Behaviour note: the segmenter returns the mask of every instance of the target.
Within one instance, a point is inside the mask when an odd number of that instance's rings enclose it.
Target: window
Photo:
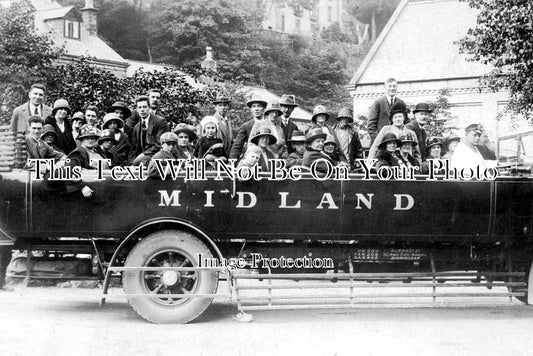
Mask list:
[[[280,26],[281,32],[285,32],[285,17],[283,14],[281,17],[281,22]]]
[[[328,21],[332,21],[332,7],[330,6],[328,6],[328,13],[327,11],[328,17]]]
[[[80,39],[80,23],[77,21],[69,20],[65,19],[64,22],[64,36],[68,38]]]

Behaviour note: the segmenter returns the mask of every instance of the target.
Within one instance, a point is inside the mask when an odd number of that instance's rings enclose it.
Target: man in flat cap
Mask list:
[[[229,159],[239,159],[242,154],[245,150],[245,146],[249,139],[252,135],[252,129],[256,123],[259,124],[263,119],[263,114],[267,105],[267,102],[258,97],[254,97],[247,102],[247,106],[251,109],[252,119],[243,124],[239,130],[236,136],[230,151]]]
[[[480,142],[480,137],[483,132],[481,125],[477,124],[471,124],[465,128],[465,136],[457,146],[451,159],[451,166],[459,170],[466,168],[476,169],[477,165],[481,169],[486,169],[486,163],[476,145]]]
[[[217,127],[217,132],[216,136],[221,139],[224,146],[224,152],[230,152],[233,140],[233,128],[230,120],[227,115],[228,113],[231,101],[227,96],[222,95],[218,95],[213,102],[215,109],[215,114],[211,117],[214,117],[216,121]],[[209,121],[210,116],[206,116],[200,123],[200,133],[201,135],[203,130],[205,122]]]
[[[426,156],[426,148],[427,134],[425,130],[425,127],[430,117],[432,110],[427,103],[418,103],[413,111],[415,120],[405,125],[407,128],[412,130],[416,134],[419,146],[420,151],[422,156],[422,160],[424,160]]]

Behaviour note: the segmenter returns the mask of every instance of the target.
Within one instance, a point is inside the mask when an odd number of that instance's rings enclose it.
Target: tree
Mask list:
[[[467,0],[469,6],[480,10],[477,19],[476,27],[468,30],[467,36],[459,41],[461,52],[466,53],[470,60],[477,61],[494,66],[496,68],[481,80],[482,84],[491,90],[509,89],[511,98],[509,106],[513,111],[523,114],[529,121],[533,121],[533,3],[528,0],[503,0],[499,1],[485,0]]]
[[[358,0],[346,2],[348,15],[349,14],[357,18],[364,23],[371,24],[372,31],[371,33],[372,41],[374,41],[381,32],[389,20],[391,16],[400,2],[400,0]]]
[[[8,122],[12,111],[15,107],[27,100],[27,90],[32,83],[44,81],[53,61],[58,58],[61,53],[60,49],[54,47],[53,43],[47,35],[39,35],[34,28],[33,10],[27,1],[12,1],[9,6],[4,8],[0,6],[0,122],[4,124]]]

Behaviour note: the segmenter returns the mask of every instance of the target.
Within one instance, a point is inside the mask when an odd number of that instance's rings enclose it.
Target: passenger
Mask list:
[[[381,140],[381,144],[379,146],[379,150],[376,157],[377,161],[374,166],[376,170],[382,167],[389,167],[400,166],[400,159],[397,154],[397,149],[400,143],[397,137],[394,133],[386,133]]]
[[[426,159],[421,165],[421,170],[420,170],[422,174],[429,174],[429,164],[428,159],[441,159],[442,145],[442,140],[437,137],[432,137],[427,140],[426,147]],[[442,172],[437,172],[440,173]]]
[[[29,162],[29,159],[54,159],[58,164],[58,166],[62,166],[66,158],[65,154],[54,149],[41,139],[41,133],[43,130],[43,121],[40,116],[31,116],[28,120],[28,129],[26,129],[29,133],[26,137],[26,142],[28,158],[28,161],[25,168],[29,169],[33,168],[34,164]],[[44,166],[42,173],[46,171]]]
[[[251,132],[251,136],[254,136],[261,126],[269,128],[269,129],[272,134],[276,139],[276,143],[270,146],[270,149],[275,153],[277,157],[284,159],[288,157],[288,152],[284,135],[283,130],[279,123],[279,118],[282,114],[282,112],[279,104],[275,102],[270,102],[264,112],[264,120],[261,121],[254,124]]]
[[[359,167],[356,159],[363,159],[363,150],[358,131],[353,125],[354,120],[349,108],[341,108],[336,118],[337,122],[333,127],[333,131],[337,138],[340,150],[347,159],[351,170]],[[336,155],[342,160],[338,153]]]
[[[90,127],[101,129],[100,121],[99,116],[99,111],[97,107],[92,105],[89,105],[85,110],[85,116],[86,124]]]
[[[373,144],[377,136],[383,127],[391,123],[390,121],[393,105],[403,105],[405,108],[405,104],[401,99],[397,97],[397,88],[398,84],[396,79],[392,78],[387,78],[384,82],[386,93],[385,95],[375,100],[369,109],[367,128],[368,126],[368,132],[372,139],[372,144]],[[407,120],[407,113],[406,111],[405,119]],[[376,146],[376,149],[379,145],[379,142]],[[371,158],[374,158],[375,154]]]
[[[45,91],[45,87],[43,84],[35,83],[30,88],[28,95],[29,101],[15,108],[13,111],[11,119],[11,130],[14,132],[21,132],[28,133],[27,130],[29,126],[29,118],[32,116],[40,116],[43,120],[52,114],[52,109],[44,104]]]
[[[114,151],[111,149],[117,144],[117,140],[115,138],[115,134],[107,130],[103,130],[100,136],[97,141],[97,145],[95,147],[95,152],[99,154],[103,159],[109,159],[111,163],[104,162],[102,167],[105,169],[109,169],[115,166],[119,166],[121,161]]]
[[[108,130],[111,135],[112,135],[116,142],[110,150],[111,154],[115,157],[115,161],[114,166],[121,166],[126,165],[129,156],[130,146],[129,139],[126,133],[121,131],[124,126],[124,122],[122,118],[115,113],[109,113],[104,116],[104,121],[102,126],[104,130]],[[122,111],[121,109],[116,111]]]
[[[327,111],[326,107],[322,105],[319,105],[314,108],[313,113],[312,120],[312,125],[308,131],[308,132],[312,129],[317,128],[321,129],[323,133],[333,136],[337,145],[337,149],[339,157],[344,161],[347,162],[347,159],[344,154],[340,149],[340,145],[336,134],[330,126],[325,123],[330,120],[330,115]]]
[[[290,117],[295,108],[298,106],[295,101],[295,96],[290,94],[283,94],[280,100],[280,108],[282,112],[280,123],[280,127],[282,128],[284,136],[287,142],[287,148],[289,154],[295,151],[294,149],[288,141],[288,139],[292,137],[294,132],[299,130],[298,126],[296,125]]]
[[[278,158],[277,154],[270,148],[276,143],[277,139],[271,132],[269,128],[261,125],[256,133],[251,139],[251,143],[255,145],[261,149],[261,155],[258,163],[262,171],[270,171],[270,160],[273,159]]]
[[[52,114],[46,118],[45,123],[53,126],[57,136],[56,146],[68,155],[77,147],[76,143],[72,134],[72,128],[68,118],[71,112],[71,109],[68,103],[65,99],[57,99],[54,103]]]
[[[376,158],[377,151],[382,142],[384,136],[388,133],[393,133],[397,137],[405,134],[409,134],[416,139],[416,134],[411,130],[407,128],[404,124],[407,118],[407,109],[403,103],[404,102],[397,102],[391,109],[390,120],[390,124],[383,127],[375,139],[370,149],[368,157],[370,159]],[[416,146],[413,156],[419,161],[421,156],[419,151]]]
[[[163,168],[168,164],[168,160],[174,160],[178,159],[176,147],[178,140],[178,136],[174,133],[168,132],[161,135],[161,147],[160,151],[155,154],[150,161],[148,168],[148,173],[149,177],[154,178],[161,178],[158,171],[156,161],[154,161],[158,159],[162,160],[160,164]]]
[[[221,139],[223,143],[224,152],[226,153],[226,158],[230,151],[233,140],[233,130],[231,120],[228,116],[228,112],[230,107],[231,100],[227,96],[221,95],[217,95],[216,99],[212,103],[215,108],[215,112],[213,116],[215,119],[217,126],[217,137]],[[201,120],[200,125],[203,131],[203,123],[205,118]]]
[[[326,161],[332,164],[330,157],[323,152],[324,144],[327,134],[323,132],[322,128],[313,128],[307,133],[305,142],[307,146],[303,158],[303,166],[310,168],[315,161],[322,160],[316,164],[315,171],[322,173],[328,173],[329,169],[329,165]]]
[[[488,135],[484,132],[483,132],[480,137],[480,141],[478,145],[476,145],[482,156],[486,161],[496,161],[497,158],[495,152],[495,148],[493,144],[488,137]]]
[[[42,140],[55,150],[60,152],[64,154],[55,144],[57,140],[57,135],[52,125],[48,124],[44,126],[41,136],[41,140]]]
[[[214,168],[216,164],[215,159],[222,159],[223,161],[227,161],[227,155],[224,149],[224,145],[222,139],[217,136],[217,121],[215,117],[211,116],[207,116],[202,119],[203,134],[197,141],[194,152],[194,157],[205,159],[210,166]]]
[[[77,147],[79,147],[79,142],[78,138],[81,127],[85,124],[85,120],[84,116],[82,112],[77,112],[72,115],[71,121],[72,131],[72,135],[75,141],[76,141]]]
[[[419,161],[412,156],[412,155],[417,144],[416,140],[416,136],[409,134],[404,134],[399,137],[400,145],[399,154],[397,154],[399,161],[400,167],[416,167],[420,166]]]
[[[303,158],[305,150],[305,142],[306,138],[302,131],[297,130],[293,132],[293,136],[287,141],[292,147],[294,151],[287,157],[286,164],[287,168],[295,166],[303,166]]]
[[[127,135],[130,145],[133,131],[133,126],[128,125],[128,120],[132,114],[131,110],[127,107],[125,103],[120,101],[117,101],[111,106],[106,109],[106,113],[114,113],[122,120],[124,124],[122,130]],[[104,118],[104,124],[105,122],[105,116]]]
[[[458,136],[454,134],[451,134],[445,138],[443,142],[442,152],[441,152],[443,160],[444,159],[451,160],[452,157],[456,147],[461,140],[462,139]]]
[[[424,160],[427,154],[426,148],[427,134],[425,128],[430,118],[433,111],[427,103],[418,103],[413,111],[414,115],[414,120],[405,125],[407,128],[412,130],[416,135],[419,146],[419,150],[421,154],[421,159]]]
[[[471,168],[475,170],[477,166],[482,170],[488,166],[476,146],[480,142],[480,137],[483,132],[482,127],[477,124],[471,124],[465,128],[465,137],[458,144],[453,154],[451,161],[451,166],[459,170]]]
[[[254,97],[248,101],[247,106],[251,109],[252,119],[243,124],[239,130],[232,145],[229,155],[229,159],[240,159],[242,154],[246,149],[246,145],[252,135],[252,129],[255,123],[259,122],[263,120],[263,113],[267,105],[266,101],[263,100],[257,97]]]
[[[69,154],[68,157],[70,159],[69,166],[73,167],[78,166],[85,169],[97,169],[97,161],[105,158],[95,151],[95,147],[102,132],[96,128],[87,125],[81,128],[79,138],[80,142],[80,146]]]
[[[146,96],[139,96],[136,100],[137,111],[139,115],[140,119],[135,125],[132,133],[130,155],[130,160],[134,166],[148,163],[151,157],[160,150],[160,136],[165,132],[169,131],[168,125],[165,119],[152,113],[149,104],[149,98]]]
[[[323,151],[330,159],[334,166],[341,165],[339,164],[346,165],[348,164],[344,161],[342,161],[340,155],[339,157],[339,152],[336,141],[332,135],[327,135],[325,140],[324,143]]]
[[[174,152],[178,159],[183,159],[190,160],[194,158],[194,152],[191,147],[190,142],[196,138],[196,134],[188,125],[184,123],[179,123],[175,128],[174,132],[177,137],[177,145]]]
[[[245,153],[243,159],[240,160],[238,164],[237,169],[238,169],[244,166],[249,167],[254,167],[259,161],[262,155],[262,150],[258,146],[251,144],[252,145],[248,145],[247,151]]]

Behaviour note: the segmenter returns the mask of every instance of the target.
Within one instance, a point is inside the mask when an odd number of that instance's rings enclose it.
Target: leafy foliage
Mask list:
[[[450,96],[448,88],[439,89],[439,93],[435,100],[428,104],[433,108],[433,112],[425,127],[428,137],[435,136],[441,137],[445,136],[451,131],[458,130],[457,123],[458,117],[452,113],[450,109],[454,106],[450,102]]]
[[[27,100],[27,89],[32,83],[44,81],[52,63],[61,54],[60,49],[54,47],[47,35],[38,35],[33,27],[32,9],[26,1],[15,1],[5,8],[0,7],[0,112],[2,124],[8,122],[12,109]]]
[[[529,120],[533,120],[533,3],[528,0],[503,0],[499,1],[485,0],[467,0],[469,6],[480,10],[475,28],[469,30],[467,36],[459,41],[461,52],[468,54],[470,60],[477,61],[494,66],[494,70],[482,79],[481,84],[491,90],[509,89],[511,96],[510,108],[514,111],[525,115]]]
[[[352,0],[346,2],[346,11],[351,15],[357,18],[364,23],[371,24],[374,20],[376,27],[376,32],[372,35],[375,39],[383,29],[400,2],[400,0]]]

